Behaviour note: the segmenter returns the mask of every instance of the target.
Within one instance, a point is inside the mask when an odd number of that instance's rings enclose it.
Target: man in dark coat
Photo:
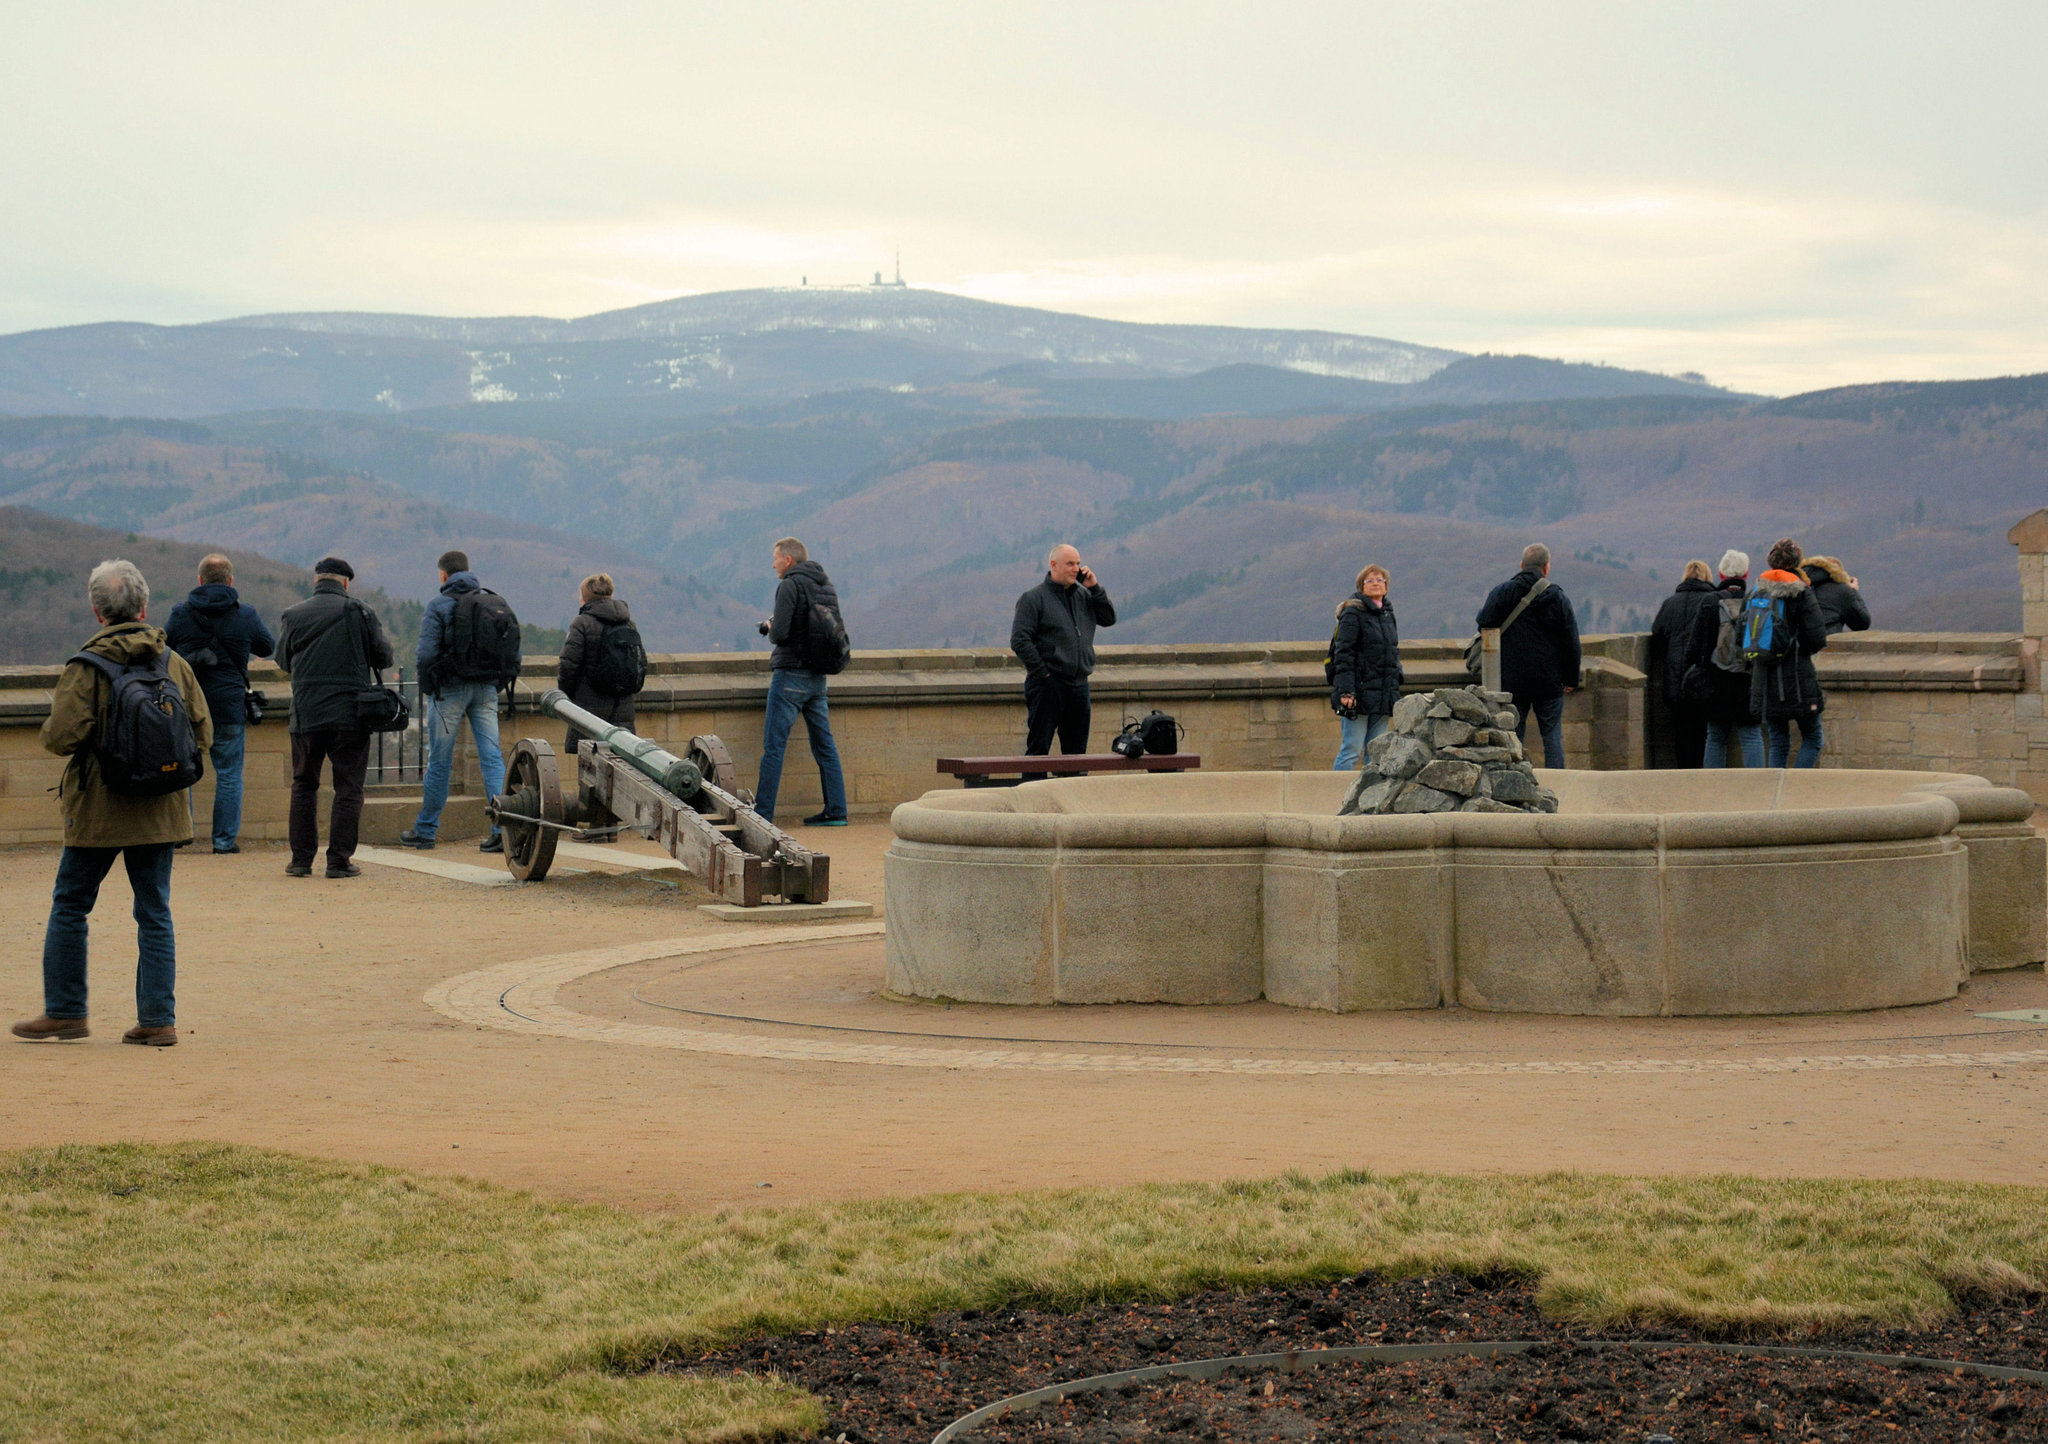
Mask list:
[[[615,582],[609,574],[599,573],[584,579],[579,589],[579,612],[570,624],[558,658],[557,685],[573,704],[616,726],[630,729],[635,725],[637,690],[619,695],[601,688],[597,674],[609,629],[634,626],[627,603],[615,596]],[[570,727],[563,748],[572,756],[582,733]],[[632,634],[637,641],[637,627]]]
[[[1581,648],[1575,613],[1561,589],[1548,585],[1501,636],[1502,687],[1512,695],[1519,715],[1517,731],[1525,731],[1529,713],[1536,712],[1547,768],[1562,769],[1565,765],[1561,723],[1565,695],[1576,690],[1581,678]],[[1480,630],[1502,627],[1511,613],[1550,572],[1550,551],[1539,542],[1524,548],[1518,573],[1492,590],[1476,617]]]
[[[1790,723],[1797,721],[1802,739],[1794,765],[1800,769],[1816,767],[1823,743],[1821,715],[1825,702],[1812,656],[1828,646],[1823,614],[1801,569],[1804,551],[1788,537],[1775,542],[1768,555],[1769,569],[1760,575],[1754,593],[1782,603],[1793,634],[1790,653],[1776,661],[1754,661],[1751,674],[1768,736],[1768,766],[1785,767],[1790,753]]]
[[[807,650],[815,608],[822,607],[843,621],[835,589],[821,565],[809,558],[806,545],[792,536],[775,542],[771,564],[779,578],[773,616],[762,627],[774,646],[755,809],[765,819],[773,820],[788,737],[799,714],[803,717],[813,758],[819,770],[823,802],[821,811],[803,819],[805,826],[846,826],[850,817],[845,782],[829,719],[828,676],[813,669]]]
[[[336,879],[359,876],[361,870],[350,860],[357,846],[370,737],[357,715],[357,696],[375,682],[372,671],[393,665],[393,648],[375,611],[347,595],[354,571],[347,561],[330,555],[316,563],[314,595],[283,613],[276,655],[279,667],[290,676],[293,775],[288,828],[292,856],[285,872],[292,877],[308,877],[318,845],[316,805],[323,763],[331,762],[333,794],[325,876]]]
[[[1048,553],[1046,578],[1017,599],[1009,645],[1026,670],[1027,756],[1050,755],[1052,741],[1057,735],[1063,755],[1086,753],[1092,713],[1088,679],[1095,667],[1094,635],[1097,627],[1114,626],[1117,614],[1105,590],[1071,544],[1059,544]],[[1025,781],[1040,779],[1046,774],[1026,774]]]
[[[1690,769],[1702,766],[1706,734],[1706,721],[1703,709],[1681,696],[1682,681],[1694,658],[1694,638],[1701,609],[1713,606],[1717,596],[1710,567],[1704,560],[1687,561],[1676,591],[1661,604],[1650,633],[1650,659],[1653,674],[1661,668],[1676,767]]]
[[[238,599],[229,557],[213,553],[199,563],[196,588],[172,610],[165,629],[170,646],[190,663],[208,700],[214,730],[208,757],[215,780],[210,842],[214,854],[237,854],[247,718],[245,698],[249,689],[248,666],[251,657],[270,657],[274,642],[256,610]]]
[[[1385,731],[1404,680],[1396,619],[1388,594],[1390,577],[1384,568],[1370,564],[1358,574],[1355,594],[1339,605],[1332,651],[1331,704],[1341,720],[1341,742],[1333,770],[1352,770],[1361,764],[1370,741]]]

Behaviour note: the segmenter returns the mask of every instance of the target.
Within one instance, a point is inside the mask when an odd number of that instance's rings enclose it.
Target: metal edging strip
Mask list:
[[[1093,1393],[1168,1378],[1213,1379],[1233,1369],[1273,1369],[1287,1373],[1343,1361],[1399,1362],[1460,1357],[1490,1357],[1521,1354],[1545,1345],[1566,1349],[1619,1349],[1648,1352],[1695,1349],[1741,1356],[1829,1359],[1948,1372],[1969,1372],[1988,1378],[2048,1385],[2048,1372],[1974,1362],[1804,1347],[1732,1344],[1675,1340],[1505,1340],[1464,1343],[1358,1346],[1212,1358],[1150,1366],[1050,1385],[995,1401],[955,1420],[934,1436],[933,1444],[950,1444],[982,1424],[1012,1412],[1054,1402],[1076,1394]]]

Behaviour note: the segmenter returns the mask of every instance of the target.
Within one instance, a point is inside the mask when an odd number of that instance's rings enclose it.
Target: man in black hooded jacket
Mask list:
[[[166,628],[167,643],[191,665],[205,695],[214,725],[209,757],[215,781],[210,844],[214,854],[238,854],[247,712],[248,667],[251,657],[270,657],[274,641],[255,609],[239,600],[229,557],[213,553],[199,563],[196,587],[171,612]]]
[[[1009,645],[1026,669],[1027,735],[1025,756],[1049,755],[1056,734],[1064,755],[1086,753],[1092,713],[1088,679],[1095,666],[1094,635],[1096,628],[1115,625],[1116,612],[1105,590],[1071,544],[1059,544],[1048,554],[1046,579],[1018,598]],[[1027,782],[1046,774],[1026,774]]]
[[[828,676],[812,670],[805,649],[815,608],[822,607],[841,617],[836,591],[821,565],[809,558],[805,544],[792,536],[775,541],[771,563],[779,578],[772,618],[761,626],[773,646],[755,810],[765,819],[773,821],[788,737],[798,715],[803,716],[811,752],[819,771],[824,805],[820,812],[802,819],[806,826],[846,826],[849,814],[844,775],[829,722]]]
[[[1565,765],[1561,726],[1565,695],[1578,689],[1581,670],[1581,649],[1575,614],[1561,589],[1546,585],[1501,637],[1502,688],[1512,694],[1518,713],[1518,731],[1524,731],[1530,711],[1536,712],[1547,768],[1562,769]],[[1520,572],[1492,590],[1476,618],[1480,630],[1502,627],[1517,605],[1549,576],[1550,554],[1548,547],[1537,542],[1523,549]]]

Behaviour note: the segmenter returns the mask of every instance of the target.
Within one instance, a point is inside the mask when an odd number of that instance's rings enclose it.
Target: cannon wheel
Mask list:
[[[685,757],[699,767],[704,781],[729,793],[735,791],[736,769],[729,750],[716,734],[692,736]]]
[[[508,761],[505,791],[498,800],[501,811],[517,816],[534,817],[558,824],[564,823],[565,814],[555,754],[550,744],[539,739],[523,738],[516,744]],[[539,881],[545,878],[554,859],[559,830],[508,820],[503,821],[504,856],[509,871],[520,881]]]

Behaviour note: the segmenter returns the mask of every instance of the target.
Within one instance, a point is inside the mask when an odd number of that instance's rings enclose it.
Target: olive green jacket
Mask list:
[[[115,848],[189,841],[194,836],[187,790],[152,798],[123,797],[102,784],[92,741],[112,691],[106,676],[83,662],[69,662],[52,694],[51,712],[39,735],[45,750],[70,759],[59,786],[66,846]],[[120,663],[144,661],[167,649],[165,633],[144,621],[110,624],[90,638],[84,649]],[[212,719],[195,672],[175,651],[169,655],[169,675],[184,697],[201,753],[212,743]]]

